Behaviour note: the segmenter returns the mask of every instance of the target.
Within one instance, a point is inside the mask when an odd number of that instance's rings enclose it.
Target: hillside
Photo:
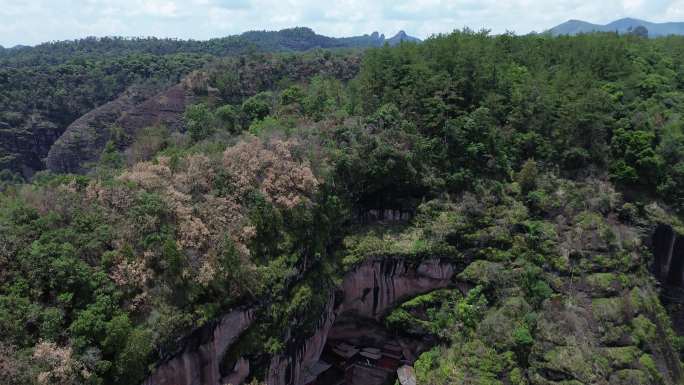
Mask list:
[[[137,54],[168,55],[183,53],[188,54],[205,54],[219,57],[246,53],[252,50],[264,52],[276,52],[305,51],[317,48],[327,49],[340,48],[358,48],[379,47],[387,43],[392,45],[402,41],[420,42],[417,38],[408,36],[403,30],[389,40],[376,32],[370,35],[335,38],[319,35],[309,28],[299,27],[276,31],[251,31],[236,35],[202,41],[198,40],[164,39],[156,38],[92,37],[70,41],[59,41],[44,43],[33,47],[21,46],[0,50],[0,66],[11,67],[49,64],[53,65],[80,58],[105,58],[120,57]]]
[[[407,35],[404,30],[400,31],[394,36],[386,40],[387,43],[391,46],[397,45],[398,44],[402,42],[408,42],[419,43],[421,40],[417,38]]]
[[[637,19],[629,18],[624,18],[605,25],[594,24],[578,20],[570,20],[550,29],[546,32],[554,36],[565,35],[576,35],[581,33],[602,32],[616,32],[622,34],[629,33],[640,27],[645,27],[648,31],[650,37],[657,37],[673,35],[684,35],[684,22],[655,23]]]
[[[88,78],[125,89],[74,120],[49,150],[48,167],[27,182],[3,172],[0,184],[0,383],[10,385],[212,385],[237,384],[297,385],[472,384],[509,385],[677,385],[683,383],[684,333],[684,120],[684,37],[646,39],[629,34],[584,34],[566,37],[497,35],[466,30],[413,43],[356,50],[248,54],[213,59],[206,66],[200,54],[134,55],[123,61],[63,65],[45,80],[39,71],[22,73],[28,85],[70,78],[62,86],[83,84],[81,66],[95,69]],[[37,88],[31,96],[55,111],[84,103],[58,91],[43,94]],[[166,74],[150,84],[129,83],[128,72]],[[44,100],[59,97],[63,105]]]
[[[145,93],[153,94],[178,81],[191,71],[208,65],[217,58],[245,54],[301,52],[320,48],[331,49],[359,49],[397,44],[401,41],[419,41],[404,34],[388,39],[378,33],[346,38],[332,38],[320,35],[307,28],[294,28],[279,31],[254,31],[224,38],[201,41],[169,39],[107,37],[45,43],[34,47],[21,46],[0,51],[0,169],[20,177],[29,178],[36,172],[45,168],[45,159],[51,146],[71,124],[94,109],[114,101],[131,87],[146,88]]]

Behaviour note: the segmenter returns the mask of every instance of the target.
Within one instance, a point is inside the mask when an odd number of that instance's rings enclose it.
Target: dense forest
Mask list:
[[[92,37],[70,41],[57,41],[40,44],[34,47],[23,46],[12,48],[0,49],[0,63],[4,66],[17,67],[48,64],[61,64],[79,58],[107,57],[112,58],[136,54],[161,55],[170,55],[179,53],[212,55],[220,57],[247,53],[252,51],[283,52],[303,51],[313,49],[354,48],[381,47],[386,42],[395,43],[376,32],[370,35],[365,35],[341,38],[333,38],[317,34],[309,28],[298,27],[276,31],[251,31],[238,35],[206,40],[187,40],[149,37],[145,38],[104,37],[100,38]],[[404,35],[404,39],[415,39]]]
[[[382,35],[375,34],[344,38],[332,38],[320,35],[308,28],[294,28],[278,31],[252,31],[239,35],[202,41],[170,39],[106,37],[44,43],[33,47],[18,47],[0,50],[0,154],[0,168],[13,172],[12,178],[29,177],[35,172],[45,168],[44,160],[50,147],[72,122],[89,111],[113,99],[132,86],[151,94],[177,82],[192,70],[201,68],[216,58],[270,52],[293,52],[324,48],[351,49],[382,46],[386,42],[394,45],[408,36],[387,39]]]
[[[78,173],[38,172],[25,182],[4,127],[0,126],[0,239],[0,384],[140,384],[164,362],[193,349],[191,337],[231,312],[249,308],[255,318],[220,358],[221,373],[230,373],[238,359],[249,361],[247,381],[268,381],[273,357],[300,357],[298,345],[321,329],[321,318],[346,276],[368,261],[401,260],[414,267],[434,259],[456,271],[443,290],[403,299],[377,319],[396,338],[410,335],[434,342],[411,363],[419,384],[680,384],[684,379],[684,314],[675,298],[683,299],[682,262],[673,262],[662,275],[655,229],[673,232],[668,257],[683,257],[679,244],[684,203],[684,39],[598,33],[569,37],[497,35],[466,30],[413,43],[371,48],[362,52],[248,53],[219,59],[211,41],[196,50],[170,40],[146,40],[143,53],[134,42],[114,39],[99,47],[112,55],[52,57],[53,48],[88,52],[91,42],[66,43],[8,60],[0,53],[0,123],[33,135],[54,125],[63,126],[143,80],[161,90],[183,80],[192,101],[184,108],[179,129],[162,124],[131,130],[111,125],[98,160]]]

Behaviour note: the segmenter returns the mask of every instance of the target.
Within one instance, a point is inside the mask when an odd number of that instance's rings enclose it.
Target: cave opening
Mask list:
[[[682,281],[682,277],[684,270],[684,256],[682,252],[684,249],[684,238],[678,237],[674,242],[674,244],[670,252],[671,253],[669,270],[667,277],[667,284],[673,286],[677,287],[681,287],[683,283]]]
[[[453,280],[455,273],[461,268],[448,260],[434,258],[417,261],[408,261],[402,258],[378,258],[366,261],[345,275],[342,283],[336,292],[327,327],[321,329],[321,344],[309,344],[317,346],[316,350],[308,349],[312,354],[302,356],[301,376],[297,376],[296,385],[394,385],[397,380],[403,385],[412,384],[416,381],[412,366],[421,354],[439,343],[439,333],[433,328],[437,319],[447,315],[453,310],[453,306],[470,286]]]
[[[328,334],[326,343],[318,362],[311,366],[303,383],[307,385],[393,385],[398,378],[398,371],[406,374],[401,376],[410,382],[412,377],[412,366],[420,354],[435,345],[437,341],[430,336],[419,337],[406,334],[399,334],[390,330],[381,322],[371,318],[362,317],[355,314],[343,314],[336,319]]]

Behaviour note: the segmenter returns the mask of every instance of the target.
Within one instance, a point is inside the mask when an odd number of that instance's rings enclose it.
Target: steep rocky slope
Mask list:
[[[424,293],[454,284],[452,280],[459,267],[447,261],[431,260],[412,262],[399,258],[369,259],[345,275],[340,287],[331,293],[314,330],[290,330],[284,353],[271,356],[265,380],[268,385],[302,385],[303,373],[319,360],[327,340],[328,334],[334,326],[336,318],[342,316],[379,319],[402,301]],[[231,342],[235,342],[241,333],[254,321],[250,311],[237,311],[229,313],[220,320],[197,331],[184,342],[185,348],[168,360],[160,364],[146,380],[144,385],[163,385],[175,383],[181,385],[216,385],[226,383],[228,377],[235,381],[234,374],[250,366],[244,358],[237,360],[231,373],[219,373],[217,363],[222,360]],[[244,380],[248,375],[242,372],[239,379]]]
[[[145,89],[155,89],[157,93],[161,88],[178,82],[183,75],[206,64],[208,58],[201,55],[183,54],[164,56],[138,56],[123,54],[110,57],[95,54],[91,52],[78,59],[67,54],[67,59],[52,63],[49,54],[36,58],[35,62],[10,64],[13,57],[5,56],[0,67],[0,140],[0,171],[5,169],[29,178],[36,172],[45,169],[45,158],[51,146],[67,127],[80,117],[122,96],[142,93],[140,97],[151,96],[154,92],[147,95]],[[47,51],[53,53],[52,59],[56,59],[58,49]],[[138,89],[125,91],[133,87]]]
[[[658,280],[661,286],[661,299],[671,316],[674,328],[679,336],[684,335],[684,270],[683,237],[681,233],[681,226],[674,226],[664,223],[660,223],[656,228],[653,235],[651,245],[654,256],[653,271],[654,275]]]
[[[144,381],[143,385],[188,385],[238,383],[230,374],[224,377],[220,371],[219,366],[226,351],[242,332],[248,328],[254,321],[254,312],[250,310],[236,310],[227,314],[215,322],[210,323],[197,330],[180,342],[180,351],[165,361],[159,364],[153,373]]]
[[[194,99],[194,93],[186,83],[181,83],[155,94],[154,89],[139,90],[135,89],[128,90],[114,100],[89,112],[71,124],[55,143],[51,147],[47,156],[47,168],[53,172],[72,173],[80,173],[88,169],[93,163],[98,161],[103,150],[108,141],[118,133],[114,130],[121,129],[128,138],[134,138],[139,129],[152,126],[162,125],[174,130],[180,130],[182,126],[182,116],[187,105],[191,104]]]
[[[428,368],[418,372],[418,379],[428,384],[453,383],[469,377],[483,381],[489,378],[512,383],[551,384],[680,384],[683,378],[678,348],[679,340],[672,326],[679,316],[661,305],[661,291],[651,268],[659,268],[663,259],[660,250],[670,248],[673,235],[658,223],[664,212],[655,205],[646,207],[638,214],[606,185],[595,181],[583,184],[547,180],[537,188],[547,196],[541,206],[534,205],[527,220],[510,224],[510,205],[503,202],[490,214],[494,219],[487,231],[474,233],[479,244],[477,252],[487,256],[471,263],[457,278],[482,288],[486,294],[487,306],[470,318],[470,325],[461,332],[452,334],[450,347],[437,349],[421,357],[419,367]],[[571,190],[574,198],[564,194]],[[653,242],[655,253],[648,247]]]
[[[0,170],[6,169],[28,178],[45,167],[45,159],[52,144],[71,126],[77,127],[103,125],[117,120],[103,116],[123,108],[129,110],[124,105],[139,103],[127,88],[153,83],[175,83],[184,75],[222,57],[234,57],[252,52],[299,52],[322,48],[332,49],[382,47],[385,43],[394,45],[401,41],[420,41],[403,33],[389,39],[379,33],[343,38],[333,38],[320,35],[308,28],[294,28],[278,31],[251,31],[235,36],[205,41],[184,41],[176,39],[129,39],[116,37],[96,38],[45,43],[34,47],[23,46],[0,51]],[[98,142],[101,138],[88,133],[78,136],[68,135],[58,147],[81,146]],[[51,154],[48,167],[53,170],[78,171],[76,158],[59,160]],[[84,161],[90,161],[96,154],[84,154]]]
[[[0,121],[0,162],[1,168],[15,171],[24,176],[31,176],[36,171],[44,168],[42,156],[48,153],[51,146],[59,137],[62,131],[57,125],[45,119],[39,114],[34,114],[31,118],[26,121],[21,127],[14,127],[11,123]]]
[[[195,71],[183,78],[180,83],[162,90],[154,87],[134,87],[121,94],[118,98],[95,109],[73,122],[50,148],[47,157],[47,168],[53,172],[68,173],[84,173],[98,161],[108,141],[116,139],[118,148],[123,149],[133,141],[140,130],[147,127],[163,126],[171,132],[180,132],[185,130],[183,115],[190,104],[210,100],[239,104],[249,97],[263,91],[273,89],[279,80],[299,81],[319,75],[332,77],[347,81],[358,72],[359,60],[358,56],[326,57],[322,56],[287,58],[269,56],[248,60],[244,58],[215,63],[213,68],[203,71]],[[217,84],[225,73],[236,73],[228,84]]]
[[[660,304],[657,278],[664,261],[678,261],[678,249],[672,246],[679,237],[671,227],[650,219],[633,222],[618,219],[619,197],[613,196],[608,211],[598,214],[566,207],[563,214],[552,221],[536,223],[542,228],[522,236],[540,245],[517,246],[500,252],[528,253],[527,246],[558,253],[543,270],[537,270],[520,259],[481,255],[487,246],[489,232],[502,234],[504,228],[520,233],[522,223],[499,224],[478,236],[477,246],[462,249],[459,258],[410,260],[405,257],[370,257],[348,272],[330,295],[314,330],[289,330],[284,352],[271,356],[265,361],[252,361],[244,356],[229,362],[232,369],[221,373],[224,379],[245,381],[260,364],[267,363],[264,381],[270,385],[303,385],[306,376],[320,360],[329,337],[339,340],[363,338],[365,334],[393,342],[416,336],[427,343],[413,353],[419,354],[439,340],[444,344],[418,358],[418,378],[428,384],[441,383],[438,376],[426,377],[425,366],[435,368],[454,366],[467,373],[484,364],[490,355],[500,354],[500,365],[487,368],[513,384],[520,374],[531,384],[679,384],[684,377],[674,344],[675,338],[667,312]],[[424,310],[409,317],[401,329],[389,332],[360,327],[365,319],[383,321],[393,310],[409,299],[445,287],[459,288],[464,297],[474,286],[486,293],[488,304],[474,324],[456,322],[447,329],[425,330]],[[183,376],[186,369],[175,362],[192,362],[185,352],[155,370],[145,384],[166,384],[159,378]],[[218,384],[217,377],[206,376],[186,383],[195,385]],[[490,207],[501,222],[508,214],[504,206]],[[522,345],[518,334],[521,327],[529,331],[531,339]],[[453,345],[441,338],[428,337],[433,333],[443,334]],[[592,190],[598,187],[591,184],[575,188]],[[481,379],[483,366],[471,375]],[[216,356],[202,359],[208,363],[216,362]],[[650,277],[649,266],[655,267],[656,276]],[[670,313],[676,324],[678,315]],[[657,218],[652,213],[642,218]],[[224,352],[212,351],[220,357]]]

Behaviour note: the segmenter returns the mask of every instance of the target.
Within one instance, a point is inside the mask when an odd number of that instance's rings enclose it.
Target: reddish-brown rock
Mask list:
[[[112,137],[111,127],[120,127],[129,138],[134,138],[140,129],[152,126],[163,125],[171,129],[178,130],[182,129],[182,119],[186,106],[194,101],[194,95],[185,83],[179,83],[155,95],[153,88],[137,88],[127,90],[116,99],[101,106],[89,112],[72,123],[49,150],[47,158],[47,168],[54,172],[66,172],[79,173],[87,170],[90,163],[98,161],[106,144]]]
[[[206,340],[197,342],[191,341],[182,352],[165,362],[161,363],[145,381],[142,385],[217,385],[223,383],[220,372],[220,364],[227,350],[240,334],[250,326],[254,320],[254,310],[238,310],[229,313],[207,328],[212,328]],[[246,367],[240,365],[241,360],[236,367],[236,372],[227,377],[233,380],[238,379],[243,382],[246,375],[243,370],[249,371],[248,363]]]
[[[448,286],[455,273],[455,265],[435,259],[428,260],[418,263],[411,263],[399,258],[383,258],[366,261],[347,274],[337,295],[343,295],[338,301],[332,292],[315,331],[307,338],[295,338],[296,330],[289,330],[289,341],[283,353],[272,357],[266,375],[266,385],[302,385],[305,370],[318,362],[325,346],[330,331],[338,316],[342,314],[379,320],[386,312],[403,301],[417,295]],[[193,344],[171,359],[161,364],[146,381],[144,385],[217,385],[227,384],[238,385],[248,377],[250,363],[243,359],[238,360],[232,373],[222,378],[219,367],[226,350],[253,321],[254,311],[237,311],[224,316],[214,327],[208,339],[200,344]]]
[[[379,319],[389,310],[400,302],[413,296],[437,289],[447,287],[455,273],[453,265],[436,259],[427,260],[417,265],[413,265],[402,259],[390,259],[373,260],[362,264],[355,270],[345,276],[342,286],[344,298],[340,311],[354,313],[363,317]]]
[[[336,299],[332,296],[322,317],[317,331],[300,346],[287,350],[293,353],[275,356],[271,361],[266,382],[269,385],[302,385],[303,370],[316,363],[319,359],[336,318],[341,314],[351,314],[361,317],[379,319],[389,310],[403,301],[417,295],[448,286],[455,273],[454,265],[435,259],[427,260],[417,264],[412,264],[403,259],[395,258],[380,258],[364,262],[345,276],[341,289],[343,297],[340,305],[334,309],[332,305]]]

